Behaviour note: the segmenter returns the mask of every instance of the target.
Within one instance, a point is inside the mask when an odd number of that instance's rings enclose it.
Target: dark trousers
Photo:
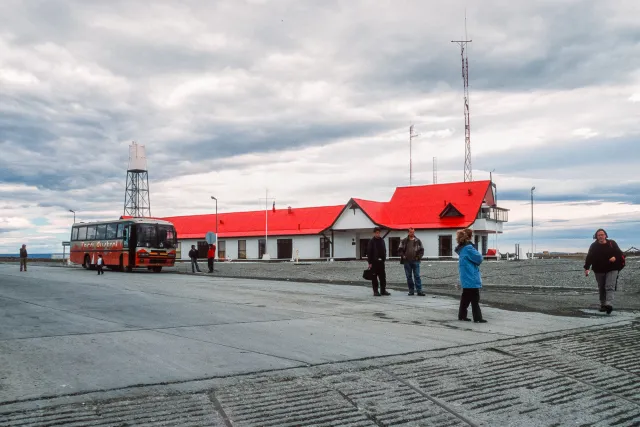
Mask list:
[[[194,274],[197,270],[197,272],[201,272],[201,271],[198,264],[197,259],[198,258],[191,258],[191,263],[192,271]]]
[[[480,289],[472,289],[467,288],[463,289],[460,302],[459,313],[458,315],[459,319],[467,318],[467,310],[470,303],[472,307],[472,313],[474,321],[482,320],[482,316],[481,311],[479,304],[480,296]]]
[[[208,268],[210,273],[214,271],[214,258],[208,258]]]
[[[96,266],[97,270],[97,274],[99,274],[97,275],[104,274],[103,267],[103,265],[98,265]]]
[[[27,258],[20,258],[20,271],[27,271]]]
[[[386,292],[386,276],[385,265],[384,261],[373,262],[371,269],[374,275],[372,281],[372,286],[374,294]],[[380,290],[378,293],[378,277],[379,281]]]

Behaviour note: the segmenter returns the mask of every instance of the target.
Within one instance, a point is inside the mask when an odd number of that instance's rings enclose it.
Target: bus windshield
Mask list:
[[[145,224],[136,224],[137,243],[137,247],[156,248],[172,249],[176,247],[177,243],[175,230],[173,226],[167,225]]]

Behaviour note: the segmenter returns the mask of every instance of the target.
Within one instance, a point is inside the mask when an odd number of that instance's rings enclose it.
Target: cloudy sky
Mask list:
[[[414,140],[414,184],[432,183],[432,157],[438,158],[438,182],[463,180],[464,128],[459,46],[450,42],[463,37],[465,7],[468,21],[473,177],[487,180],[492,169],[500,205],[512,211],[499,247],[510,250],[516,241],[529,248],[531,186],[535,186],[536,247],[540,250],[584,250],[594,229],[603,225],[622,247],[640,246],[640,120],[640,3],[635,0],[462,1],[410,0],[305,0],[140,1],[1,1],[0,8],[0,253],[15,253],[23,241],[34,252],[60,252],[60,241],[68,239],[74,208],[78,221],[116,218],[122,214],[129,143],[134,139],[147,147],[153,216],[214,212],[210,194],[219,198],[219,211],[259,210],[266,187],[278,206],[308,206],[345,203],[352,197],[388,201],[395,187],[408,184],[408,127],[412,122],[420,136]]]

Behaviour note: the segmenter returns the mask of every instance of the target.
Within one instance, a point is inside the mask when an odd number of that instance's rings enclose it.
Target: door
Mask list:
[[[292,259],[292,239],[277,239],[277,259]]]
[[[360,239],[360,258],[363,259],[367,258],[367,252],[368,244],[370,239]]]
[[[442,257],[451,257],[452,255],[452,237],[451,235],[448,235],[444,236],[439,236],[439,256]]]
[[[262,259],[262,258],[266,251],[266,243],[265,239],[259,239],[258,242],[258,259]]]
[[[481,253],[486,256],[488,244],[488,236],[484,235],[482,236],[481,237],[482,245],[482,249]]]
[[[401,239],[400,237],[390,237],[389,240],[389,251],[390,257],[397,257],[399,256],[398,251]]]
[[[129,259],[128,269],[135,267],[136,261],[136,247],[137,237],[136,228],[135,224],[131,224],[126,227],[125,232],[126,232],[125,239],[125,243],[128,238],[128,245],[129,251],[128,253]]]

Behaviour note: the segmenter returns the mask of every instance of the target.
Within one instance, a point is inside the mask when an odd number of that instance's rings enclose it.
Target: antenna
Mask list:
[[[453,40],[452,43],[457,43],[461,49],[462,74],[464,89],[464,106],[465,128],[465,152],[464,175],[464,182],[472,181],[471,145],[470,142],[470,121],[469,102],[468,79],[468,56],[466,50],[468,43],[473,42],[467,38],[466,9],[465,12],[465,40]]]
[[[419,136],[418,134],[414,134],[414,128],[413,124],[412,124],[409,129],[409,133],[410,151],[410,158],[409,167],[410,171],[409,182],[410,187],[412,184],[412,142],[413,138],[415,138]]]
[[[437,157],[433,157],[433,184],[437,184]]]
[[[148,177],[147,165],[144,145],[138,145],[134,140],[129,148],[129,162],[127,172],[124,209],[124,215],[136,217],[150,217],[150,201]]]

